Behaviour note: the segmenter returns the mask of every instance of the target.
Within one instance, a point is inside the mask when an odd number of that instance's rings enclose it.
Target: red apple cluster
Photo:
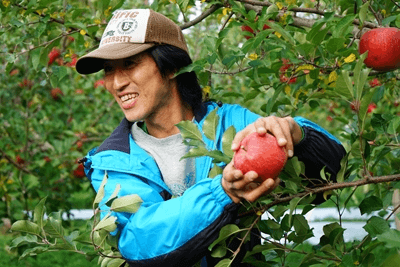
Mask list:
[[[297,81],[297,77],[293,77],[291,78],[287,76],[286,77],[287,70],[291,68],[293,66],[288,59],[284,59],[284,57],[282,60],[283,64],[280,69],[280,81],[283,83],[292,84],[296,82]]]

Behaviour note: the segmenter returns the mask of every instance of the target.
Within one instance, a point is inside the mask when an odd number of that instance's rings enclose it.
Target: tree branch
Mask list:
[[[260,211],[263,213],[270,208],[279,204],[289,202],[295,198],[300,198],[304,197],[308,195],[322,193],[326,191],[351,187],[358,187],[363,185],[384,183],[387,182],[400,181],[400,174],[396,174],[392,175],[373,177],[367,177],[364,179],[356,181],[339,183],[336,183],[312,189],[308,188],[308,191],[303,192],[288,196],[287,197],[277,198],[270,203],[259,208],[256,212]],[[238,215],[241,217],[251,214],[254,214],[254,211],[249,211]]]
[[[217,4],[211,6],[211,7],[196,18],[193,20],[183,24],[179,27],[183,30],[190,27],[195,25],[200,22],[207,17],[220,8],[224,6],[220,5],[215,5]]]

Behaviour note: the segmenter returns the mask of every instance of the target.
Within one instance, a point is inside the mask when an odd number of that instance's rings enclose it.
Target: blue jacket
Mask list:
[[[154,159],[134,142],[130,131],[132,123],[124,119],[115,130],[98,148],[89,152],[84,163],[87,176],[90,180],[95,190],[98,191],[106,170],[109,176],[105,189],[105,195],[101,204],[108,200],[117,185],[121,185],[119,197],[132,194],[138,194],[143,201],[138,211],[133,214],[113,212],[117,218],[119,239],[118,248],[123,257],[133,266],[190,266],[197,262],[208,253],[208,247],[218,236],[220,230],[223,226],[235,222],[237,213],[237,206],[225,192],[221,184],[222,174],[212,179],[207,177],[212,166],[212,159],[206,156],[196,158],[196,184],[187,190],[181,197],[171,199],[171,192],[164,182],[161,174]],[[319,126],[300,117],[296,117],[295,121],[303,128],[304,135],[303,139],[294,149],[296,155],[306,163],[306,170],[309,163],[315,168],[320,168],[316,172],[319,176],[319,171],[324,165],[334,176],[340,168],[340,160],[345,152],[342,146],[338,140]],[[238,105],[221,104],[218,110],[220,120],[217,130],[217,137],[215,142],[203,137],[209,148],[222,150],[222,133],[233,124],[238,132],[261,117]],[[197,114],[195,122],[201,130],[205,116],[217,107],[217,103],[209,102],[203,105],[202,111]]]

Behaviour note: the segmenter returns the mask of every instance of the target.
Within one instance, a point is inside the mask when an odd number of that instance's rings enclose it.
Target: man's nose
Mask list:
[[[123,90],[129,83],[129,77],[123,69],[117,68],[115,71],[113,79],[113,86],[115,90]]]

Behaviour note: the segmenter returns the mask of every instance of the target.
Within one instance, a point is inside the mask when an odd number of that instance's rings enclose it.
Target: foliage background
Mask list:
[[[78,75],[74,68],[74,61],[97,46],[105,26],[113,11],[119,8],[134,8],[150,7],[176,21],[184,30],[194,64],[187,69],[196,71],[206,97],[229,103],[238,103],[262,115],[303,116],[321,125],[341,140],[348,152],[341,179],[343,187],[324,188],[325,195],[332,194],[329,204],[338,207],[338,219],[343,208],[357,205],[365,214],[379,209],[381,216],[369,223],[370,228],[380,228],[376,232],[370,229],[370,241],[344,249],[338,238],[332,237],[329,250],[322,241],[325,250],[318,250],[302,258],[304,264],[322,260],[312,254],[336,255],[333,260],[327,261],[350,266],[358,262],[367,266],[374,256],[374,249],[379,243],[394,249],[393,258],[398,260],[399,242],[388,238],[389,235],[400,237],[399,233],[382,226],[383,220],[394,219],[392,212],[399,207],[392,203],[393,192],[400,187],[400,145],[399,140],[400,118],[399,71],[379,72],[366,68],[358,51],[358,41],[363,32],[378,27],[400,27],[400,6],[395,0],[373,1],[358,0],[354,1],[340,0],[325,1],[313,0],[298,1],[294,0],[270,1],[236,0],[223,1],[165,0],[143,1],[104,0],[96,1],[2,0],[0,4],[0,63],[1,67],[0,102],[0,217],[10,222],[28,218],[24,211],[32,211],[45,196],[47,213],[76,208],[90,208],[95,196],[89,184],[78,168],[77,160],[85,155],[88,150],[102,142],[120,121],[123,115],[101,84],[102,73],[86,76]],[[276,216],[274,220],[286,237],[292,232],[298,235],[301,227],[289,225],[285,228],[283,217]],[[302,192],[304,188],[293,180],[291,195]],[[61,54],[50,64],[49,54],[55,47]],[[248,39],[249,33],[240,29],[244,25],[250,26],[257,34]],[[272,258],[281,263],[285,261],[285,253],[276,253]],[[264,30],[264,23],[271,27]]]

